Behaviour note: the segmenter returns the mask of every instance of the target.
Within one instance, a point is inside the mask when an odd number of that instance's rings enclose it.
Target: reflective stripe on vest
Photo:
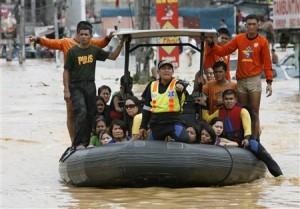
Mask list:
[[[181,106],[175,87],[177,80],[173,79],[164,93],[160,94],[158,90],[159,88],[159,80],[152,82],[151,87],[151,98],[152,98],[150,111],[154,113],[169,112],[180,112],[181,110]]]

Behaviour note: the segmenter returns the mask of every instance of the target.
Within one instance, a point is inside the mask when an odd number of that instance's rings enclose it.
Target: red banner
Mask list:
[[[178,28],[178,0],[156,0],[156,13],[157,21],[161,29],[173,29]],[[159,60],[165,59],[173,62],[174,67],[178,67],[179,65],[179,47],[177,46],[162,46],[164,47],[159,47]],[[162,37],[164,38],[160,38],[160,43],[179,43],[179,37]]]

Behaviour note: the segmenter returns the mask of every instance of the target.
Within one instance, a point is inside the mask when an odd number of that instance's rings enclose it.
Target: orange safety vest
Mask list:
[[[184,94],[182,94],[182,97],[180,101],[177,93],[175,89],[175,87],[177,80],[173,79],[164,93],[160,94],[158,90],[159,84],[159,80],[153,81],[151,85],[151,96],[152,100],[150,104],[151,104],[151,109],[149,110],[153,113],[172,112],[178,112],[182,111],[182,106],[184,102],[185,98]]]

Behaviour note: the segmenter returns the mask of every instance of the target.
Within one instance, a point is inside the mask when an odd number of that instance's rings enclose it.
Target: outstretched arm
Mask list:
[[[114,52],[110,53],[107,59],[113,60],[117,60],[116,59],[119,55],[121,51],[125,41],[126,41],[128,37],[127,36],[123,36],[118,46],[115,50]]]

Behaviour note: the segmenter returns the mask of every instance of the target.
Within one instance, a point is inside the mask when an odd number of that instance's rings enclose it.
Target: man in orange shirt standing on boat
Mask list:
[[[46,47],[50,49],[60,50],[63,52],[64,56],[64,61],[66,60],[66,56],[69,49],[75,45],[79,44],[79,36],[78,29],[83,25],[89,25],[87,26],[91,27],[93,26],[88,22],[84,21],[80,21],[77,25],[76,34],[74,38],[51,39],[46,38],[42,38],[33,36],[29,36],[29,40],[36,43]],[[72,107],[72,102],[67,100],[66,104],[67,114],[67,126],[70,137],[72,142],[73,142],[74,138],[74,119]],[[107,46],[113,36],[113,32],[112,31],[109,35],[104,38],[100,39],[91,39],[91,44],[103,48]]]
[[[268,97],[272,95],[272,80],[273,82],[272,66],[269,48],[269,44],[266,38],[258,34],[257,32],[259,20],[257,16],[252,14],[245,17],[247,32],[245,33],[239,34],[233,38],[230,42],[222,46],[215,44],[209,36],[206,41],[215,54],[220,56],[224,56],[232,53],[238,49],[238,62],[236,74],[237,82],[237,93],[238,101],[244,105],[246,105],[254,112],[254,125],[253,136],[255,139],[259,139],[259,131],[260,127],[259,118],[259,112],[262,88],[261,85],[261,73],[264,69],[267,84],[266,91]]]

